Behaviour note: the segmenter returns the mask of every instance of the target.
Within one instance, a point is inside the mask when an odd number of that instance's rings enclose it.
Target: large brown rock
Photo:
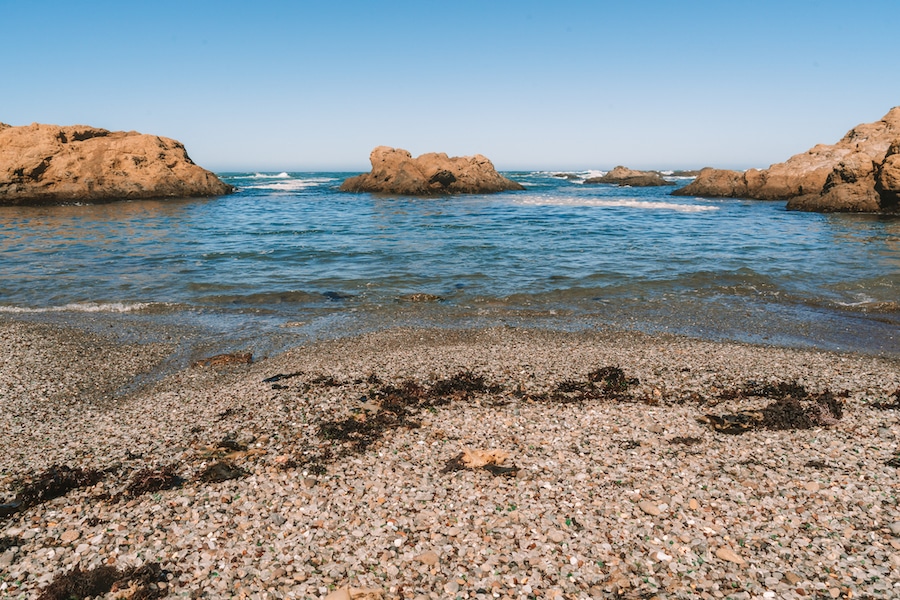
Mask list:
[[[167,138],[133,132],[116,132],[85,126],[61,126],[40,124],[18,127],[0,124],[0,205],[84,202],[91,203],[131,199],[213,196],[231,193],[234,188],[218,179],[214,174],[194,164],[181,143]]]
[[[613,184],[621,186],[643,187],[664,186],[673,184],[665,179],[657,172],[653,171],[642,171],[630,169],[623,166],[617,166],[604,175],[599,177],[589,178],[584,181],[585,184]]]
[[[449,157],[443,153],[426,153],[414,159],[408,151],[380,145],[371,152],[370,159],[372,170],[368,173],[349,178],[342,183],[340,190],[348,192],[364,192],[406,195],[435,195],[461,193],[492,193],[511,190],[524,190],[523,186],[497,173],[491,161],[481,155],[466,157]]]
[[[691,184],[677,190],[672,194],[718,197],[739,197],[766,200],[788,200],[788,209],[830,212],[894,212],[897,208],[897,192],[894,177],[898,153],[889,151],[900,143],[900,107],[894,107],[878,122],[860,125],[852,129],[838,142],[832,145],[821,144],[782,163],[777,163],[764,170],[751,169],[745,172],[711,169],[704,169]]]

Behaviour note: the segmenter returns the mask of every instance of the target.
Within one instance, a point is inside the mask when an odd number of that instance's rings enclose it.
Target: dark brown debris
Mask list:
[[[323,375],[314,378],[310,382],[310,384],[319,386],[324,387],[339,387],[343,384],[332,376]]]
[[[455,400],[468,399],[478,393],[498,393],[503,387],[488,384],[482,376],[466,371],[462,371],[449,378],[437,380],[427,388],[412,380],[406,380],[398,384],[383,384],[374,374],[366,380],[373,386],[368,395],[360,398],[361,403],[372,402],[380,406],[374,414],[359,413],[337,420],[327,421],[320,424],[318,434],[320,438],[345,444],[354,452],[363,452],[387,432],[401,427],[414,428],[421,426],[413,417],[421,410],[443,405]]]
[[[4,552],[8,550],[13,547],[17,547],[21,545],[22,541],[17,537],[5,536],[0,536],[0,553]]]
[[[873,403],[871,406],[874,408],[882,410],[900,410],[900,387],[894,393],[889,396],[889,398],[893,398],[893,402],[889,403],[883,402]]]
[[[588,381],[599,384],[599,387],[607,393],[624,393],[628,388],[639,384],[638,378],[630,378],[626,377],[624,370],[617,366],[606,366],[593,371],[588,374]]]
[[[753,429],[784,430],[806,429],[834,425],[843,415],[843,402],[841,398],[846,397],[847,393],[834,394],[828,391],[818,394],[811,394],[802,385],[792,382],[773,384],[758,384],[754,382],[749,382],[742,387],[723,393],[720,397],[730,399],[739,399],[749,397],[775,398],[773,402],[758,410],[745,410],[734,413],[718,415],[707,414],[697,418],[699,422],[707,424],[720,433],[733,434],[740,434]]]
[[[469,371],[461,371],[449,378],[436,381],[429,389],[428,395],[433,398],[441,398],[449,396],[468,398],[473,394],[482,393],[499,393],[503,388],[499,385],[486,383],[484,375],[477,375]]]
[[[669,442],[670,444],[685,445],[695,445],[703,442],[702,438],[689,436],[678,436],[670,439]]]
[[[150,600],[164,596],[165,592],[158,584],[166,580],[166,574],[157,563],[149,563],[141,567],[119,570],[111,566],[101,566],[84,572],[77,566],[71,571],[57,577],[43,590],[37,600],[66,600],[90,598],[121,590],[128,590],[128,598],[135,600]]]
[[[207,467],[198,475],[198,479],[207,483],[216,483],[238,478],[246,474],[244,470],[226,461],[218,461],[211,464]]]
[[[126,493],[132,496],[136,496],[171,489],[180,486],[185,481],[177,474],[175,465],[169,465],[164,467],[143,469],[134,474],[126,489]]]
[[[4,506],[15,506],[11,513],[29,508],[62,496],[75,489],[89,487],[101,481],[105,475],[99,471],[74,468],[64,465],[56,465],[32,478],[20,488],[16,495],[14,502]]]
[[[621,401],[642,401],[656,403],[659,399],[649,398],[637,398],[628,389],[639,384],[638,378],[628,378],[622,368],[615,366],[606,366],[589,372],[585,380],[567,379],[557,383],[553,390],[547,394],[533,395],[517,394],[518,396],[537,401],[549,401],[566,403],[605,399]]]
[[[288,374],[277,374],[273,376],[267,378],[263,380],[263,383],[274,383],[280,381],[289,379],[303,375],[302,371],[292,373]]]
[[[247,450],[247,446],[238,442],[234,433],[232,433],[227,435],[221,440],[218,443],[216,447],[227,450],[238,452],[242,452]]]
[[[823,469],[828,469],[833,467],[824,461],[820,460],[809,460],[803,465],[808,468]]]

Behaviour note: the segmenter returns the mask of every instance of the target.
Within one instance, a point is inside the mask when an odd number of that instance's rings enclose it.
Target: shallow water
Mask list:
[[[137,324],[190,328],[225,345],[274,349],[313,337],[330,337],[396,325],[471,326],[509,324],[569,330],[611,325],[649,331],[900,356],[900,219],[861,215],[824,215],[785,211],[784,203],[671,197],[672,187],[641,189],[583,185],[584,172],[570,180],[539,172],[507,174],[527,186],[524,192],[425,199],[339,193],[343,173],[227,173],[222,178],[240,188],[235,195],[208,199],[126,202],[94,206],[0,207],[0,313],[47,320],[104,322],[125,330]],[[414,293],[435,296],[422,303],[406,298]]]

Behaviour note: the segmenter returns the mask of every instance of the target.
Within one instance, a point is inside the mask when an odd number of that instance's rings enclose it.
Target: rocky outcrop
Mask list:
[[[584,181],[585,184],[615,184],[621,186],[644,187],[661,186],[672,185],[672,183],[664,179],[658,172],[652,171],[642,171],[634,170],[621,166],[617,166],[604,175],[600,177],[589,178]]]
[[[133,132],[116,132],[85,126],[61,126],[40,124],[18,127],[0,124],[0,205],[69,203],[76,202],[95,203],[131,199],[214,196],[230,193],[234,188],[222,182],[212,173],[193,163],[182,144],[172,139]]]
[[[781,163],[775,164],[764,170],[751,169],[745,172],[711,169],[704,169],[691,184],[673,192],[673,194],[718,197],[737,197],[767,200],[788,200],[787,209],[827,212],[896,212],[898,208],[900,153],[900,107],[895,107],[880,121],[855,127],[834,145],[818,145]]]
[[[466,157],[449,157],[443,153],[427,153],[413,159],[409,151],[381,146],[374,149],[370,154],[371,172],[350,178],[344,181],[340,189],[347,192],[364,192],[419,196],[464,193],[482,194],[513,190],[524,190],[523,186],[497,173],[491,161],[481,155]]]

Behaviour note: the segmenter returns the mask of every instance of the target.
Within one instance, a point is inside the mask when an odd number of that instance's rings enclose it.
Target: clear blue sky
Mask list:
[[[900,1],[792,0],[744,2],[729,1],[448,1],[169,1],[97,2],[0,0],[0,121],[15,125],[32,123],[83,124],[163,135],[183,141],[195,162],[215,170],[368,170],[369,150],[380,144],[406,148],[414,154],[440,150],[455,156],[482,153],[502,169],[606,169],[621,163],[634,168],[765,167],[819,143],[833,143],[855,124],[877,120],[900,101],[900,54],[896,49]]]

